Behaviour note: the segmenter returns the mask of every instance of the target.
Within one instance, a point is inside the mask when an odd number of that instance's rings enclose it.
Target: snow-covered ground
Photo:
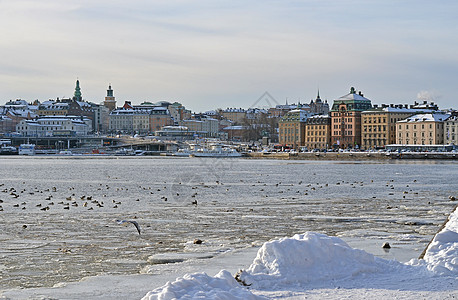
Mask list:
[[[424,259],[414,259],[406,263],[378,258],[364,251],[352,248],[339,238],[317,233],[309,232],[265,243],[259,250],[256,257],[250,267],[236,274],[237,282],[226,269],[211,277],[204,273],[188,274],[148,293],[142,300],[167,299],[235,299],[294,298],[375,299],[397,298],[410,299],[455,299],[458,295],[458,210],[454,210],[445,226],[435,237],[427,249]],[[243,284],[238,286],[237,281]]]
[[[4,291],[1,297],[5,299],[147,299],[295,299],[369,299],[456,299],[458,295],[458,210],[454,210],[444,228],[434,237],[422,260],[414,259],[406,263],[379,258],[362,250],[351,248],[341,239],[318,233],[310,232],[267,242],[260,249],[254,248],[231,252],[209,259],[192,259],[181,263],[156,265],[144,275],[118,276],[98,276],[87,278],[79,282],[57,285],[51,288],[19,289]]]

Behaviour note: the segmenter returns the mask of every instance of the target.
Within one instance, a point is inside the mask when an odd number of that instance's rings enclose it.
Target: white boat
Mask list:
[[[229,157],[241,157],[242,155],[234,149],[224,145],[220,144],[212,144],[207,148],[194,144],[189,144],[190,148],[179,149],[177,152],[173,153],[173,156],[188,157],[222,157],[220,158]]]
[[[198,157],[223,157],[221,158],[228,157],[241,157],[242,155],[234,149],[229,147],[223,147],[223,145],[219,144],[212,144],[214,145],[210,145],[210,149],[204,148],[198,149],[192,153],[193,156]]]
[[[192,155],[194,151],[192,151],[188,149],[179,149],[177,152],[173,153],[173,156],[186,157],[188,157]]]
[[[18,153],[20,155],[35,155],[36,153],[35,148],[35,144],[21,144],[19,148]]]
[[[18,154],[18,151],[16,147],[12,146],[2,145],[0,148],[0,155],[11,155]]]
[[[136,152],[132,149],[126,148],[122,148],[115,151],[115,153],[116,156],[131,156],[136,155]]]
[[[60,155],[73,155],[72,151],[68,150],[63,150],[58,153]]]

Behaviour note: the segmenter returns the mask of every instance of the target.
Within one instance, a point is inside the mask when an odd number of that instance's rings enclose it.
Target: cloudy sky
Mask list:
[[[319,87],[321,98],[331,101],[349,92],[350,87],[354,86],[375,103],[400,103],[409,104],[418,99],[432,99],[442,108],[458,107],[458,1],[386,0],[339,0],[268,1],[230,0],[159,1],[137,0],[89,0],[85,1],[61,0],[0,0],[0,105],[10,99],[43,100],[72,96],[76,79],[80,80],[83,96],[87,101],[102,102],[110,82],[119,105],[128,99],[134,103],[163,100],[178,101],[194,111],[203,111],[215,108],[265,106],[264,100],[256,102],[265,91],[269,92],[278,103],[304,101],[315,98]]]

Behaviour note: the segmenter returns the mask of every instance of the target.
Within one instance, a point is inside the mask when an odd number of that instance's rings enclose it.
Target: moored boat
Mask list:
[[[20,155],[36,155],[35,144],[21,144],[19,148],[18,153]]]

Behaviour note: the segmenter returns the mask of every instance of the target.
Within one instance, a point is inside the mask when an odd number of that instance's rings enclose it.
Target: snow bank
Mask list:
[[[195,299],[213,299],[218,300],[241,299],[252,300],[265,298],[256,296],[238,283],[228,271],[223,270],[213,277],[211,277],[204,273],[187,274],[173,282],[169,282],[165,285],[149,292],[141,299],[144,300]]]
[[[365,251],[352,248],[339,238],[312,232],[308,232],[304,234],[297,234],[291,238],[285,238],[265,243],[259,250],[256,258],[248,269],[238,274],[238,278],[243,282],[256,288],[262,288],[317,281],[340,279],[355,276],[362,273],[372,273],[389,269],[395,266],[400,267],[400,263],[377,258]]]
[[[450,288],[456,280],[458,273],[458,209],[454,210],[445,226],[434,238],[426,252],[423,260],[412,260],[407,264],[378,258],[364,251],[352,248],[339,238],[312,232],[295,235],[291,238],[284,238],[265,243],[259,250],[255,259],[248,269],[236,274],[237,280],[259,293],[270,291],[270,297],[281,291],[304,291],[315,283],[323,283],[340,282],[339,286],[351,281],[347,292],[339,292],[345,296],[353,296],[355,287],[364,287],[358,298],[366,298],[368,291],[379,291],[377,295],[397,295],[400,289],[407,289],[403,295],[412,298],[425,295],[422,288],[426,288],[427,295],[440,299],[449,292],[456,293],[455,288]],[[187,275],[148,293],[143,299],[260,299],[235,280],[229,272],[223,270],[214,277],[201,273]],[[426,286],[432,282],[433,286]],[[334,289],[333,284],[328,285]]]
[[[458,208],[455,208],[454,212],[449,216],[448,221],[440,232],[436,234],[436,235],[428,247],[424,256],[424,260],[426,263],[428,269],[438,274],[445,275],[458,275]]]

